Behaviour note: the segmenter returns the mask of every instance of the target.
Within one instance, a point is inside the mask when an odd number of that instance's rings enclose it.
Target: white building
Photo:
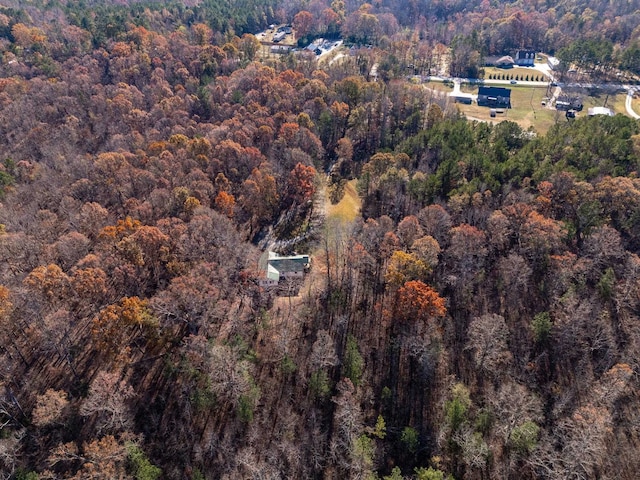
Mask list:
[[[614,112],[610,109],[605,107],[592,107],[588,109],[588,115],[591,116],[599,115],[614,116]]]
[[[557,57],[551,56],[549,56],[547,60],[547,63],[550,69],[553,70],[557,70],[560,65],[560,61]]]

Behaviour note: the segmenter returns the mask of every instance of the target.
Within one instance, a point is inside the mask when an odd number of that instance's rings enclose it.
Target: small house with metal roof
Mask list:
[[[577,96],[561,95],[557,98],[555,106],[557,110],[563,111],[574,110],[579,112],[583,110],[583,103],[581,97]]]
[[[259,280],[259,284],[264,287],[275,286],[279,284],[282,280],[289,279],[301,279],[308,270],[310,266],[310,259],[309,255],[303,255],[281,256],[275,252],[269,251],[265,271],[265,276]]]

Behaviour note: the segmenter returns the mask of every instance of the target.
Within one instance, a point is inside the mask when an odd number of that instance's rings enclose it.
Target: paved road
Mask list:
[[[465,98],[470,98],[473,100],[477,100],[477,95],[462,92],[461,89],[461,83],[459,79],[454,79],[454,87],[453,91],[448,94],[448,95],[452,97]]]
[[[629,89],[627,95],[625,105],[627,113],[633,118],[636,119],[640,119],[640,115],[636,113],[633,109],[632,104],[633,95],[634,91],[631,89]]]
[[[447,81],[465,83],[479,85],[484,85],[488,84],[497,85],[501,84],[506,85],[537,86],[547,86],[551,83],[547,81],[528,81],[520,80],[513,84],[511,80],[497,80],[465,78],[433,76],[414,76],[417,80],[428,81],[438,81],[442,82]],[[562,88],[583,88],[588,89],[619,90],[632,91],[639,87],[631,85],[608,83],[604,84],[582,83],[575,83],[552,82],[553,86],[558,86]]]
[[[431,76],[414,76],[417,80],[426,82],[431,81],[441,82],[450,81],[454,83],[454,89],[456,84],[460,85],[463,83],[477,85],[510,85],[533,86],[540,86],[545,87],[549,85],[549,82],[539,81],[518,81],[514,84],[511,80],[486,80],[466,78]]]

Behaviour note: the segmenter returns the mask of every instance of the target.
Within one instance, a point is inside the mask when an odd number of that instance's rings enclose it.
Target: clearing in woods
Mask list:
[[[312,255],[312,266],[310,274],[306,277],[304,287],[300,290],[300,294],[325,286],[327,267],[326,249],[329,244],[330,249],[341,249],[338,245],[343,244],[352,224],[360,214],[361,200],[356,190],[356,180],[351,180],[346,184],[343,198],[336,205],[330,202],[326,186],[318,193],[324,195],[324,201],[325,221],[322,230],[322,238]]]
[[[338,204],[332,205],[327,195],[326,200],[326,204],[327,220],[338,219],[345,223],[353,222],[359,214],[361,205],[361,201],[356,190],[356,180],[350,180],[345,187],[345,194]]]
[[[315,251],[311,252],[311,270],[305,279],[302,287],[298,290],[296,295],[287,295],[277,296],[274,300],[274,313],[276,318],[280,317],[279,325],[288,328],[293,328],[289,321],[293,313],[301,306],[305,297],[311,297],[312,293],[323,287],[326,283],[327,264],[325,247],[328,243],[333,245],[344,241],[351,224],[360,215],[361,201],[356,189],[357,180],[350,180],[345,187],[345,193],[342,199],[335,205],[330,202],[326,186],[323,182],[317,193],[319,197],[318,202],[324,201],[324,224],[322,228],[322,237]]]

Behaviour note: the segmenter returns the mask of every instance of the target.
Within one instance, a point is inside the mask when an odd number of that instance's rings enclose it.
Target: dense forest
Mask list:
[[[543,135],[508,121],[493,125],[464,119],[447,99],[403,79],[404,65],[435,62],[462,44],[481,54],[527,45],[576,52],[578,38],[592,46],[611,41],[611,58],[620,63],[639,49],[639,2],[567,1],[380,1],[373,5],[350,2],[246,0],[171,2],[40,1],[4,1],[0,14],[0,478],[8,480],[65,479],[537,479],[635,479],[640,469],[640,178],[640,122],[620,115],[559,122]],[[309,36],[342,36],[354,45],[340,62],[319,64],[314,54],[266,56],[253,33],[273,22],[290,22]],[[296,292],[260,287],[260,257],[272,247],[312,254],[312,268]],[[354,222],[327,217],[326,203],[339,201],[354,182],[362,203]],[[373,63],[380,64],[380,81],[367,79]]]

